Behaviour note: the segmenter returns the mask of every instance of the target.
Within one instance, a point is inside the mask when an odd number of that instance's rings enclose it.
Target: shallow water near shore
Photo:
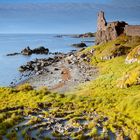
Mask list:
[[[37,55],[25,56],[21,55],[11,56],[6,56],[6,54],[17,52],[19,52],[26,47],[29,46],[31,49],[36,48],[40,46],[45,46],[43,47],[49,48],[50,52],[61,52],[65,53],[78,49],[71,46],[71,45],[75,43],[79,43],[82,41],[87,41],[86,43],[88,46],[93,45],[93,42],[89,42],[94,40],[94,38],[73,38],[69,36],[58,37],[54,37],[57,35],[41,34],[0,34],[0,65],[1,63],[0,70],[0,86],[8,86],[14,79],[14,82],[20,82],[20,78],[21,74],[18,70],[19,66],[24,64],[27,62],[32,60],[36,58],[45,58],[52,57],[52,55]]]

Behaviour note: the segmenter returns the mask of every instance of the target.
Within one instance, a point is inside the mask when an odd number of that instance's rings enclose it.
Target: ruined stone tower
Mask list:
[[[113,22],[108,22],[107,24],[104,14],[103,10],[102,12],[101,10],[98,14],[97,27],[96,40],[96,44],[104,43],[105,42],[116,39],[119,35],[124,33],[125,26],[128,24],[122,21],[122,22],[117,21]]]
[[[105,30],[106,26],[107,22],[106,24],[106,20],[104,16],[104,12],[102,11],[101,10],[98,14],[97,24],[97,28],[98,32],[100,30]]]

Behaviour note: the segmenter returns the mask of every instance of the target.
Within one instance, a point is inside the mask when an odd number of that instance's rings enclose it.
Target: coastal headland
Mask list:
[[[98,15],[98,29],[96,33],[96,45],[85,48],[79,51],[70,52],[66,54],[58,54],[51,58],[37,59],[29,62],[21,66],[20,69],[24,74],[29,73],[30,77],[25,81],[13,87],[1,87],[0,90],[0,139],[23,139],[28,140],[33,139],[42,140],[46,140],[50,139],[55,140],[59,139],[90,140],[94,139],[97,140],[140,140],[140,68],[139,64],[140,60],[140,44],[139,25],[128,29],[128,25],[124,22],[116,22],[108,23],[105,19],[104,12],[100,11]],[[132,28],[135,28],[135,31],[131,32]]]

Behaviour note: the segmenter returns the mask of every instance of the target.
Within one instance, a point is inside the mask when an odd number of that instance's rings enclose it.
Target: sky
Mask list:
[[[104,10],[107,21],[122,20],[134,25],[140,24],[140,0],[0,0],[0,33],[49,33],[47,34],[60,33],[65,34],[74,33],[95,32],[96,30],[97,18],[97,14],[100,10]]]

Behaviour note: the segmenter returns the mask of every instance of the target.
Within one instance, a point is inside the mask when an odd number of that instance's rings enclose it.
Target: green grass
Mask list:
[[[20,86],[15,89],[11,88],[0,88],[0,102],[1,100],[0,108],[1,110],[6,108],[10,107],[10,108],[19,106],[20,108],[21,106],[34,108],[37,107],[37,103],[40,102],[46,101],[45,95],[49,94],[50,92],[45,89],[43,90],[45,91],[39,90],[37,91],[32,89],[30,85],[26,84]]]
[[[49,92],[47,88],[42,88],[38,90],[34,90],[29,84],[26,84],[16,88],[0,88],[0,109],[2,112],[0,115],[0,135],[6,134],[6,130],[14,125],[22,119],[22,115],[23,113],[27,114],[31,112],[28,109],[40,108],[40,103],[42,103],[41,107],[51,107],[51,111],[48,113],[44,112],[44,115],[49,116],[63,116],[66,118],[70,118],[70,123],[77,125],[76,120],[81,117],[83,117],[87,120],[90,120],[89,116],[82,116],[82,113],[86,111],[89,113],[95,111],[99,114],[99,118],[94,118],[94,122],[89,123],[87,127],[88,128],[92,129],[90,135],[94,135],[95,131],[94,129],[97,121],[103,117],[101,116],[106,116],[110,119],[103,125],[108,129],[109,129],[113,132],[120,128],[123,130],[124,134],[130,136],[134,140],[139,140],[140,138],[140,87],[139,83],[140,67],[138,63],[129,64],[125,64],[126,57],[134,48],[140,44],[139,38],[133,38],[122,36],[116,40],[103,44],[97,46],[89,47],[78,55],[85,54],[90,58],[90,65],[96,65],[99,70],[99,75],[95,80],[81,85],[76,90],[66,94],[61,94],[53,93]],[[106,55],[115,54],[117,49],[113,49],[115,46],[115,44],[120,44],[120,46],[124,46],[126,48],[130,48],[124,53],[128,53],[116,57],[110,60],[102,60],[101,57]],[[72,137],[83,138],[83,134],[72,134]],[[94,54],[90,54],[90,50],[94,48],[95,49]],[[33,118],[32,123],[40,120]],[[72,113],[64,115],[68,111]],[[19,108],[24,107],[23,111]],[[9,109],[13,108],[13,110]]]
[[[110,117],[110,124],[116,123],[116,126],[110,125],[109,128],[113,130],[113,129],[117,127],[121,127],[124,129],[125,133],[130,133],[133,139],[138,139],[135,137],[139,136],[140,132],[140,87],[139,83],[140,69],[139,64],[135,63],[129,65],[125,63],[125,59],[127,55],[128,54],[124,55],[117,57],[116,57],[110,60],[103,61],[101,58],[104,54],[110,54],[110,49],[112,52],[112,45],[117,43],[122,45],[126,47],[131,47],[130,51],[134,49],[136,45],[140,44],[140,40],[139,39],[125,37],[121,37],[117,39],[117,40],[96,46],[91,47],[81,52],[87,54],[89,58],[90,56],[91,61],[90,64],[92,65],[96,65],[99,69],[99,73],[100,73],[98,77],[95,81],[92,81],[87,84],[80,86],[78,90],[72,93],[81,96],[85,96],[90,97],[91,100],[93,100],[93,108],[105,114]],[[87,52],[94,48],[95,50],[94,55],[93,55]],[[125,131],[127,129],[125,125],[130,128],[129,132]],[[126,74],[130,75],[125,79],[126,75]],[[124,85],[125,86],[120,86],[120,85]],[[123,87],[124,88],[119,88],[119,87]]]

